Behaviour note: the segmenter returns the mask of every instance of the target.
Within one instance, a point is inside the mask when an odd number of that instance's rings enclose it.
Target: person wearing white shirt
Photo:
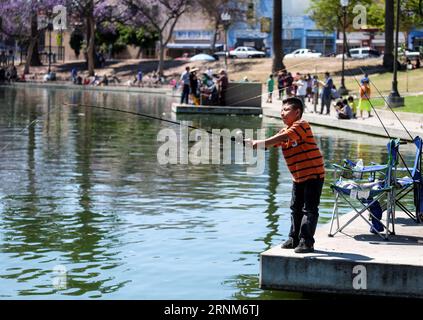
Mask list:
[[[304,76],[302,76],[294,83],[297,87],[297,98],[298,98],[302,101],[304,106],[305,106],[305,98],[307,94],[307,83],[305,80]]]

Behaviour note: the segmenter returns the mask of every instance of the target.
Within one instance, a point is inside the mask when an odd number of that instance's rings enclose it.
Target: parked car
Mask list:
[[[352,59],[357,59],[376,58],[380,56],[380,53],[376,50],[369,47],[361,47],[359,48],[354,48],[349,50]]]
[[[289,54],[285,55],[284,58],[318,58],[322,56],[322,53],[317,52],[314,50],[308,49],[304,49],[298,49]]]
[[[252,47],[238,47],[235,49],[230,51],[229,54],[230,57],[239,58],[262,58],[266,56],[265,52],[259,51]]]
[[[420,58],[420,52],[402,48],[398,48],[398,54],[400,55],[404,55],[408,58]]]

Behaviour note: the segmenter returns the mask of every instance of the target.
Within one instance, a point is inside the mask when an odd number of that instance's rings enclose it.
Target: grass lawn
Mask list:
[[[398,81],[398,89],[401,94],[408,93],[415,93],[423,91],[423,68],[409,71],[399,71],[397,75]],[[382,93],[387,94],[391,91],[393,74],[388,72],[387,73],[375,74],[370,74],[370,79],[373,83]],[[346,79],[346,87],[354,93],[358,92],[358,85],[354,78],[355,77],[348,77],[347,75]],[[376,97],[378,94],[377,90],[372,87],[372,96]],[[359,82],[362,76],[356,76],[356,78]],[[337,82],[335,79],[335,85]]]
[[[395,108],[395,111],[401,112],[422,113],[423,113],[423,96],[409,96],[405,97],[405,107]],[[380,108],[384,108],[385,106],[385,102],[382,98],[378,99],[372,99],[372,102],[375,107]]]

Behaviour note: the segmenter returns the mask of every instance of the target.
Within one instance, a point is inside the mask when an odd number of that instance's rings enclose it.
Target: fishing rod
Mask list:
[[[391,139],[391,136],[388,131],[386,127],[382,121],[376,109],[370,99],[370,97],[368,97],[367,92],[364,92],[364,95],[370,104],[377,117],[383,128],[389,139]],[[350,73],[350,74],[354,79],[358,85],[359,88],[361,88],[360,82],[359,82],[354,74],[352,74],[352,72],[348,70],[345,70]]]
[[[364,92],[365,97],[367,98],[371,107],[375,113],[378,119],[386,133],[389,139],[393,139],[392,138],[384,124],[376,110],[376,109],[371,101],[370,97],[367,94],[367,92]],[[411,173],[405,161],[400,152],[398,152],[398,154],[400,158],[410,175],[411,175]],[[354,79],[357,83],[360,88],[361,86],[357,79],[355,75],[352,74],[352,72],[348,71],[353,77]],[[413,138],[410,134],[408,131],[408,133],[413,141]],[[376,89],[376,87],[373,82],[373,85]],[[379,89],[378,92],[380,92]]]
[[[73,107],[84,107],[93,108],[112,111],[117,112],[134,115],[146,118],[169,123],[195,130],[202,130],[210,134],[222,137],[228,138],[229,137],[205,129],[193,126],[179,122],[159,117],[143,113],[113,108],[95,105],[79,104],[64,103],[63,105]],[[239,141],[238,137],[231,136],[230,139],[235,142],[241,142],[245,145],[245,140]],[[236,135],[239,136],[242,134],[242,131],[237,131]]]

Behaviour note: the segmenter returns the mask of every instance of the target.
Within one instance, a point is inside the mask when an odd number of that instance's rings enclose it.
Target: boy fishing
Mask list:
[[[281,146],[284,157],[293,178],[293,184],[291,204],[291,226],[288,240],[282,244],[282,248],[287,249],[293,249],[297,253],[309,253],[314,251],[314,235],[318,220],[318,210],[325,174],[323,157],[318,147],[309,124],[307,121],[301,119],[304,110],[304,106],[301,100],[297,98],[289,98],[283,101],[281,113],[281,118],[287,127],[281,130],[275,135],[265,140],[245,140],[255,148],[259,144],[263,144],[267,148],[273,146]]]

